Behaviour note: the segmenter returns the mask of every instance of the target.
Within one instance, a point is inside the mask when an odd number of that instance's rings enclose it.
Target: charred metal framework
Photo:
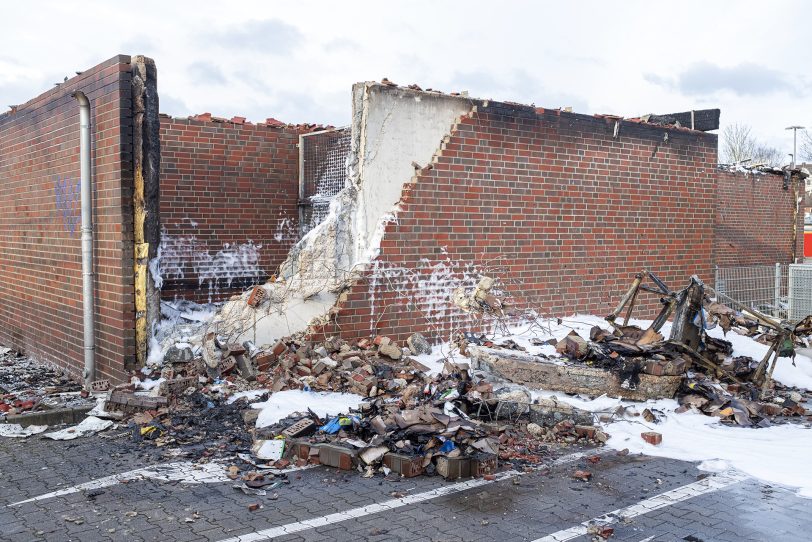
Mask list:
[[[707,311],[702,307],[706,299],[705,286],[696,276],[692,276],[688,287],[677,292],[672,291],[654,274],[645,270],[637,274],[631,286],[616,308],[606,319],[622,338],[628,330],[635,330],[629,324],[636,299],[640,290],[660,295],[663,308],[651,325],[634,344],[641,347],[662,340],[659,331],[673,312],[674,317],[668,342],[676,346],[697,363],[719,377],[723,376],[738,384],[743,383],[729,367],[723,367],[707,355],[707,345],[713,340],[704,333]],[[712,289],[707,288],[732,308],[725,317],[729,318],[734,311],[738,311],[757,325],[769,330],[771,338],[770,348],[748,379],[753,384],[760,387],[762,395],[768,391],[778,357],[793,357],[797,337],[806,337],[812,334],[812,316],[808,316],[799,322],[791,322],[767,315],[726,295],[722,296]],[[619,325],[616,320],[628,305],[623,325]],[[656,289],[643,284],[646,278],[655,283]],[[710,306],[709,311],[715,310]]]
[[[304,235],[325,219],[329,210],[330,202],[346,186],[347,174],[347,161],[351,145],[351,131],[349,127],[303,134],[300,137],[300,174],[299,213],[300,235]]]

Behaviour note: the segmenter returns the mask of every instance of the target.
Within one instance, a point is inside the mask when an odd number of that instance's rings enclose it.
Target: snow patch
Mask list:
[[[689,461],[701,461],[699,468],[717,473],[726,464],[751,476],[766,482],[796,488],[799,496],[812,498],[812,469],[808,468],[809,451],[812,447],[812,428],[794,424],[778,425],[765,428],[749,428],[725,426],[716,418],[695,412],[673,413],[678,404],[671,399],[637,405],[640,410],[645,407],[659,410],[665,414],[659,423],[646,423],[639,417],[606,424],[604,429],[610,436],[607,446],[618,450],[627,448],[630,452]],[[662,434],[662,443],[656,446],[646,443],[639,434],[646,431],[655,431]]]
[[[637,402],[604,396],[593,398],[567,395],[560,392],[528,390],[533,398],[554,396],[560,401],[590,412],[612,414],[621,404],[629,411],[623,419],[602,425],[610,437],[607,446],[614,449],[701,463],[697,467],[708,472],[721,472],[731,467],[762,481],[794,488],[799,496],[812,498],[812,469],[808,469],[808,458],[812,445],[812,430],[810,426],[792,423],[763,428],[750,428],[723,425],[718,418],[695,412],[676,413],[678,401],[667,399]],[[494,342],[511,339],[533,354],[550,353],[551,346],[533,346],[531,338],[560,340],[573,329],[586,339],[592,326],[597,325],[605,329],[609,327],[605,319],[590,315],[575,315],[560,321],[538,321],[511,327],[509,333],[493,336]],[[799,352],[793,367],[791,359],[780,358],[773,377],[784,385],[810,388],[812,381],[812,359]],[[725,338],[733,344],[734,356],[746,355],[760,360],[769,348],[748,337],[729,332]],[[639,434],[655,430],[663,435],[662,444],[655,446],[644,441]],[[640,413],[646,408],[656,412],[660,423],[648,423],[640,416],[633,416],[634,411]],[[651,321],[633,319],[631,323],[647,328]],[[708,331],[711,336],[724,337],[720,328]],[[670,322],[660,331],[667,336],[670,331]],[[434,355],[420,356],[422,364]]]
[[[256,422],[256,427],[260,428],[275,424],[282,419],[295,412],[305,412],[309,409],[321,417],[346,413],[351,409],[357,408],[364,398],[358,395],[332,392],[308,392],[300,390],[288,390],[273,393],[267,401],[253,404],[252,407],[261,411]]]
[[[88,416],[77,425],[60,430],[44,434],[43,437],[55,440],[71,440],[96,433],[108,429],[113,426],[113,422],[109,420],[104,420],[94,416]]]

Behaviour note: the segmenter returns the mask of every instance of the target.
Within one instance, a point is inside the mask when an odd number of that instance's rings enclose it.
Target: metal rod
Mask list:
[[[629,302],[629,304],[624,321],[624,325],[629,326],[630,322],[633,311],[635,305],[636,299],[640,289],[638,283],[638,288],[635,289],[633,294]]]

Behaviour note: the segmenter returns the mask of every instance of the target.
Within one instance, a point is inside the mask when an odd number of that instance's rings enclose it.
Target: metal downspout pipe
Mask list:
[[[83,327],[84,345],[84,368],[83,377],[85,389],[90,390],[91,384],[95,379],[95,332],[94,309],[95,305],[93,281],[93,242],[91,164],[90,111],[90,102],[84,93],[80,91],[75,91],[72,96],[78,101],[80,108],[80,166],[81,220],[82,274]]]

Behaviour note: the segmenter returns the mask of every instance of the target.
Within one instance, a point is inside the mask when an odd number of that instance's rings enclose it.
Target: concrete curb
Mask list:
[[[88,406],[56,409],[38,412],[33,412],[6,416],[6,423],[15,423],[25,427],[32,425],[50,425],[73,424],[78,423],[84,419],[93,406]]]

